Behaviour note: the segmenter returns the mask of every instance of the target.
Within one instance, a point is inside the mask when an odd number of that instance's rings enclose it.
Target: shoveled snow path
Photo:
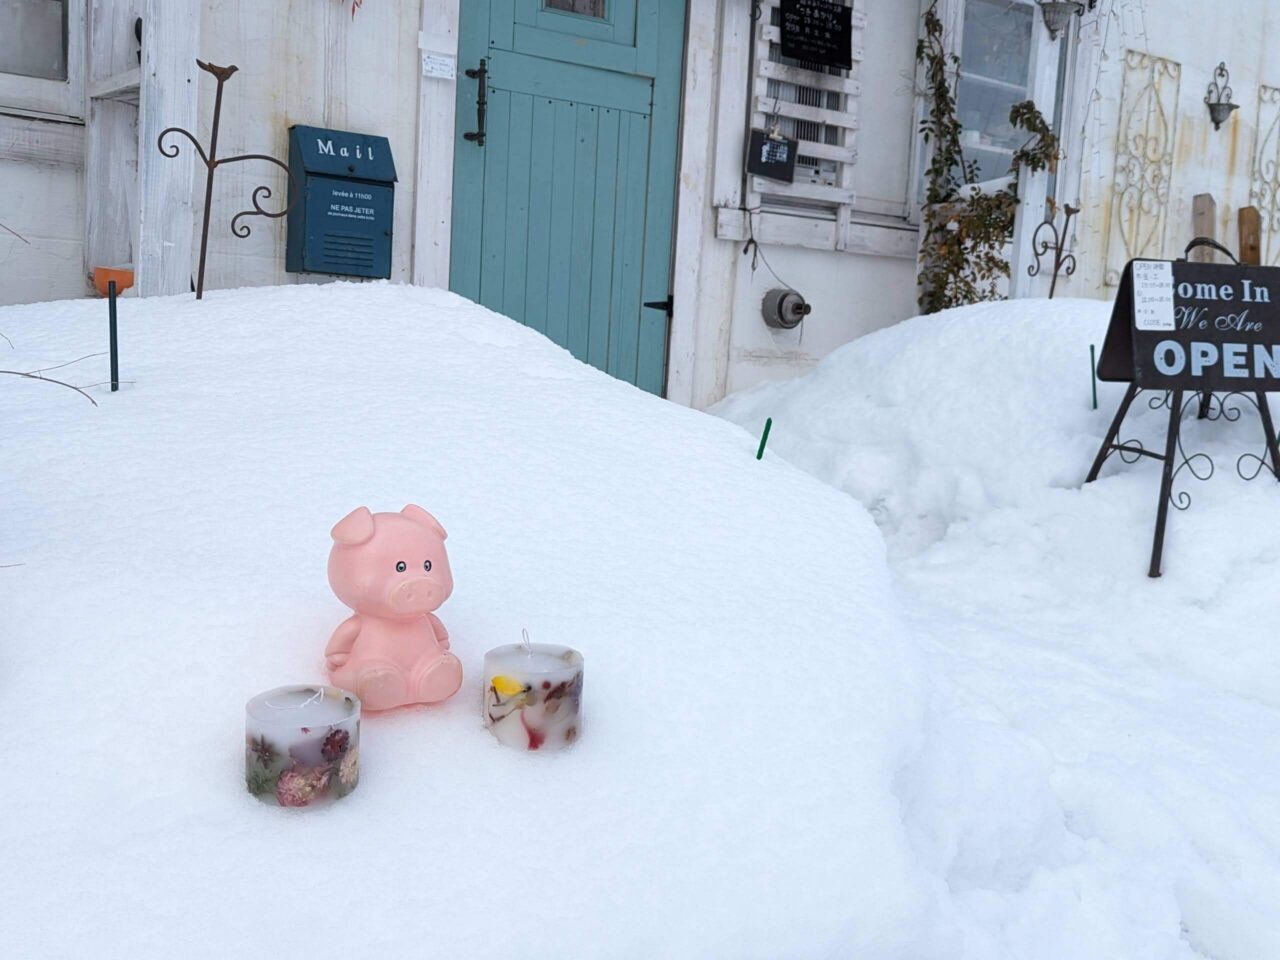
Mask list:
[[[908,322],[850,344],[800,380],[764,386],[730,398],[716,411],[752,430],[772,415],[771,449],[863,501],[886,533],[900,597],[930,666],[933,691],[931,737],[916,767],[901,775],[899,789],[916,843],[927,859],[940,863],[964,933],[957,956],[1083,960],[1100,957],[1248,960],[1280,954],[1280,703],[1280,490],[1266,475],[1248,484],[1233,473],[1238,455],[1261,450],[1257,415],[1244,403],[1237,423],[1185,421],[1186,450],[1210,453],[1218,472],[1206,483],[1181,474],[1177,487],[1194,497],[1188,512],[1171,511],[1163,579],[1146,578],[1160,466],[1110,462],[1097,484],[1080,486],[1123,388],[1103,383],[1098,411],[1089,409],[1088,346],[1101,343],[1109,304],[1020,301],[974,307]],[[1150,408],[1143,397],[1122,434],[1158,447],[1168,413]]]

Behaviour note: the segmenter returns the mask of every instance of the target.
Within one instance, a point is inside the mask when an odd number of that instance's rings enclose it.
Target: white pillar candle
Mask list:
[[[360,702],[355,695],[333,686],[285,686],[257,695],[246,704],[246,784],[250,792],[264,801],[294,808],[316,805],[348,795],[358,784]]]
[[[550,751],[560,749],[575,741],[582,731],[581,701],[583,685],[583,657],[578,651],[560,646],[528,642],[497,647],[487,653],[484,660],[485,724],[502,743],[521,749]]]

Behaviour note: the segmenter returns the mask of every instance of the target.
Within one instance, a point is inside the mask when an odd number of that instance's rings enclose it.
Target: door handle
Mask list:
[[[463,136],[465,140],[475,143],[479,146],[484,146],[486,139],[487,87],[487,59],[481,57],[478,68],[466,69],[465,76],[478,80],[478,89],[476,105],[477,109],[477,130],[465,132]]]

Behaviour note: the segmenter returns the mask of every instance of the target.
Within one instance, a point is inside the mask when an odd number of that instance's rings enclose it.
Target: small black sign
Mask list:
[[[1130,381],[1142,389],[1209,391],[1280,391],[1280,268],[1190,261],[1134,260],[1126,266],[1111,318],[1098,371],[1100,380]]]
[[[753,129],[750,134],[747,167],[749,173],[771,179],[792,184],[794,180],[798,142],[781,136],[772,136],[765,131]]]
[[[786,58],[845,69],[852,69],[852,10],[841,0],[780,0],[781,55]]]

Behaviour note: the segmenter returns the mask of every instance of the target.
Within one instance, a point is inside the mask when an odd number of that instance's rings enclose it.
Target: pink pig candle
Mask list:
[[[500,742],[518,749],[552,751],[561,749],[575,741],[582,731],[583,656],[569,647],[529,642],[526,635],[524,643],[501,646],[488,652],[484,659],[485,724]]]
[[[314,806],[348,795],[358,784],[360,702],[353,694],[335,687],[310,685],[282,687],[257,695],[246,704],[246,741],[245,766],[247,790],[265,802],[292,807]]]

